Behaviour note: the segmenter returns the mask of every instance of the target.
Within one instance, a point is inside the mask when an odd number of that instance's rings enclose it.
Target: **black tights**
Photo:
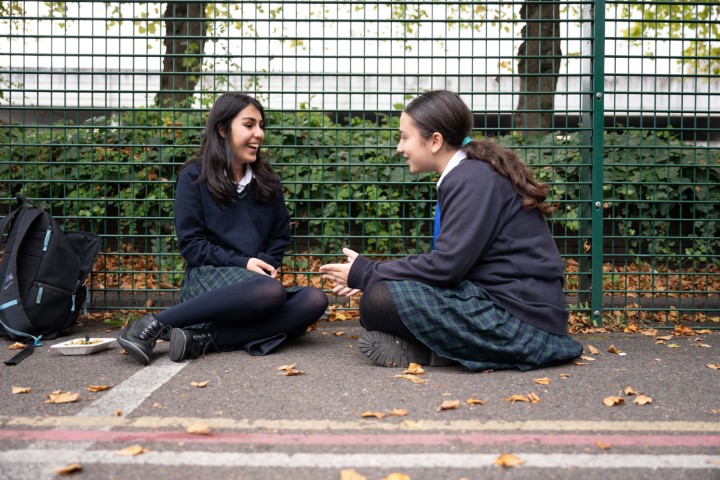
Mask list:
[[[360,301],[360,323],[367,331],[380,331],[396,335],[408,340],[417,341],[416,337],[412,333],[403,323],[394,304],[389,288],[385,282],[380,282],[373,285],[366,291],[363,294]]]
[[[269,277],[257,276],[237,284],[223,287],[213,290],[156,314],[157,319],[163,324],[176,328],[183,328],[198,324],[213,323],[211,331],[216,332],[214,343],[219,350],[231,350],[239,348],[248,342],[271,337],[282,333],[291,338],[301,334],[321,317],[327,308],[327,297],[321,289],[306,287],[293,292],[288,292],[279,281]]]

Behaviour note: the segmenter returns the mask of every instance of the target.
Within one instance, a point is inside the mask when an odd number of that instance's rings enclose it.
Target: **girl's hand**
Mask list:
[[[343,296],[350,296],[359,292],[360,290],[351,288],[347,286],[348,277],[350,269],[354,260],[358,255],[358,253],[348,248],[343,248],[343,253],[348,257],[348,263],[344,264],[327,264],[320,267],[320,272],[323,274],[321,278],[332,281],[334,285],[333,293]]]
[[[277,278],[277,271],[274,267],[267,263],[255,257],[249,259],[247,264],[246,269],[265,275],[269,276],[273,278]]]

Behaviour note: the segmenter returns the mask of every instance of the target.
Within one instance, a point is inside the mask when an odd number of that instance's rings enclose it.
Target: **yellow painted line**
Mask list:
[[[720,432],[720,422],[658,421],[571,421],[545,420],[511,422],[462,420],[458,421],[406,420],[396,423],[373,420],[360,420],[338,421],[322,419],[308,420],[278,419],[236,419],[214,418],[172,417],[139,417],[135,418],[115,417],[68,416],[46,417],[28,417],[0,416],[0,427],[68,428],[72,427],[85,428],[119,427],[140,429],[175,428],[185,428],[192,424],[201,423],[213,429],[236,430],[307,431],[372,431],[459,432],[485,431],[564,432],[674,432],[715,433]]]

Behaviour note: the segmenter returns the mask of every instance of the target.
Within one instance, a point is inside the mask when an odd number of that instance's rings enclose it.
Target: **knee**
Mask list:
[[[312,310],[316,312],[319,312],[317,316],[321,316],[327,308],[329,304],[327,295],[321,289],[312,287],[307,287],[304,291],[306,298],[307,305],[309,305]]]
[[[284,286],[278,281],[269,277],[259,276],[251,279],[249,282],[253,282],[255,287],[251,290],[256,297],[256,302],[264,304],[269,308],[282,306],[287,299],[287,292]]]

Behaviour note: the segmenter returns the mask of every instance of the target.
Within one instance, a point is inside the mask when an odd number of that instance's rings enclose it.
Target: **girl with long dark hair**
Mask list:
[[[266,118],[263,106],[254,98],[240,93],[226,93],[217,98],[208,116],[200,155],[183,165],[177,183],[175,205],[175,225],[180,251],[186,262],[186,271],[181,290],[181,303],[158,313],[149,313],[119,332],[118,343],[139,363],[148,364],[158,338],[170,338],[169,354],[172,361],[198,357],[209,350],[229,351],[244,348],[249,354],[260,355],[268,353],[285,340],[300,335],[326,311],[327,297],[322,290],[311,287],[284,287],[278,280],[277,268],[281,265],[284,251],[290,240],[290,220],[279,179],[263,156],[260,149],[265,133]]]

